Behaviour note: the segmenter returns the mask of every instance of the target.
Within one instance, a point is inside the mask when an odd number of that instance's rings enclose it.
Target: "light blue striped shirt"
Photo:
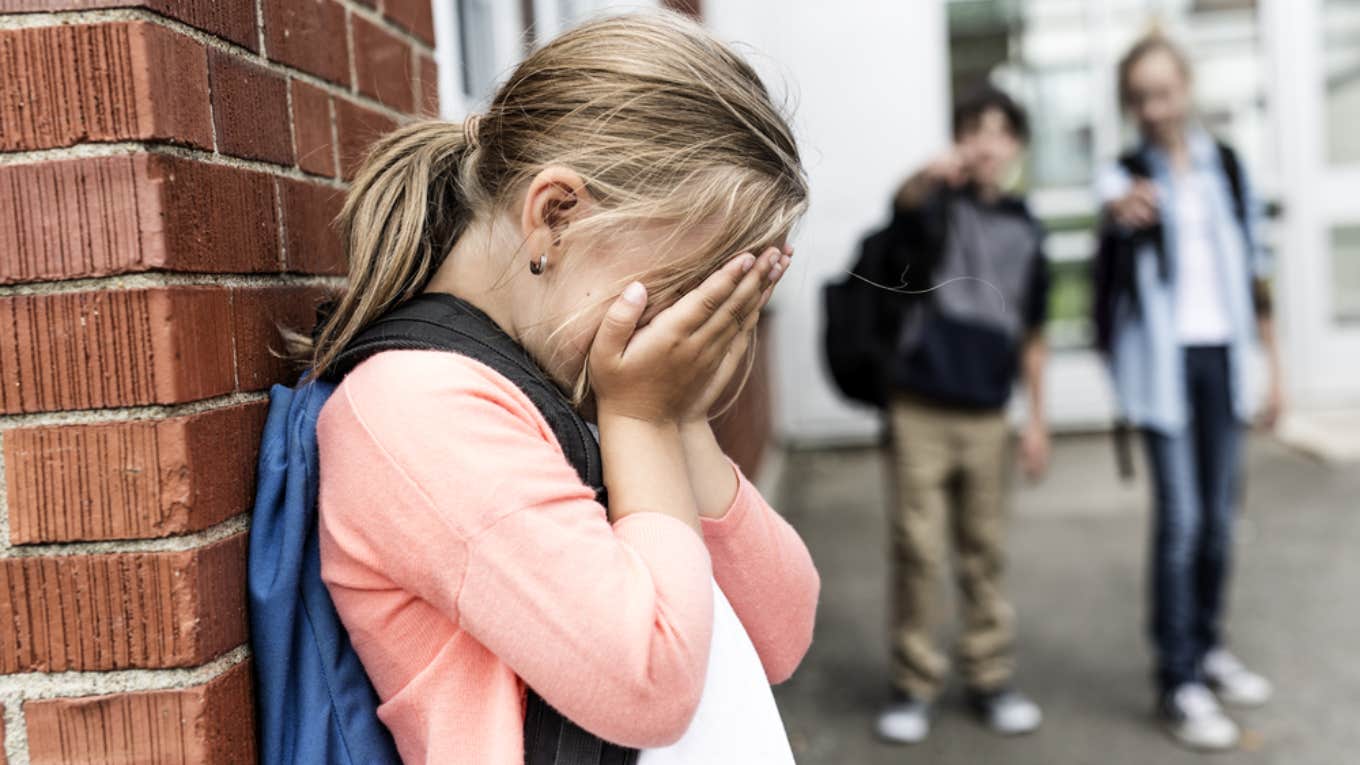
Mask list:
[[[1163,150],[1146,143],[1139,150],[1150,169],[1157,192],[1163,228],[1164,245],[1170,266],[1167,280],[1160,278],[1155,247],[1146,244],[1136,255],[1137,311],[1128,293],[1116,301],[1109,366],[1122,415],[1134,425],[1173,434],[1185,428],[1188,418],[1181,347],[1178,335],[1176,309],[1177,270],[1176,187],[1169,158]],[[1245,232],[1235,215],[1231,185],[1222,164],[1216,142],[1208,132],[1196,126],[1186,136],[1193,169],[1214,181],[1202,186],[1210,198],[1203,200],[1211,221],[1210,231],[1222,298],[1232,328],[1228,344],[1234,410],[1244,423],[1251,417],[1246,382],[1246,365],[1257,333],[1249,277],[1265,275],[1268,265],[1260,234],[1261,209],[1243,171],[1242,183],[1250,222]],[[1122,166],[1115,164],[1103,170],[1097,180],[1097,195],[1103,205],[1126,194],[1134,180]]]

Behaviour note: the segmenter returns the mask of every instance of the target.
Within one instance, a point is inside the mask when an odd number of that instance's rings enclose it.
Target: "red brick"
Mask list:
[[[341,168],[345,180],[352,180],[373,141],[396,128],[399,124],[394,120],[381,113],[344,99],[334,99]]]
[[[276,383],[295,384],[301,370],[286,356],[281,328],[309,333],[315,323],[316,309],[327,293],[322,288],[310,286],[241,287],[233,290],[236,360],[239,389],[243,391],[263,390]]]
[[[0,296],[0,325],[8,328],[0,338],[0,368],[5,370],[0,396],[0,413],[34,412],[183,402],[227,393],[235,389],[229,293],[224,288],[177,286],[145,289]]]
[[[6,432],[3,440],[11,542],[17,544],[159,537],[201,530],[248,510],[253,496],[257,449],[267,408],[263,401],[168,419],[50,427],[19,428]]]
[[[8,13],[132,7],[143,7],[236,43],[251,50],[258,50],[257,24],[253,4],[248,2],[222,2],[218,0],[5,0],[0,6]]]
[[[122,693],[80,698],[61,698],[25,701],[23,708],[29,745],[30,761],[34,765],[91,765],[109,763],[151,763],[171,765],[232,765],[256,762],[250,663],[244,661],[203,685],[184,688]]]
[[[0,166],[0,220],[10,223],[0,227],[0,284],[96,276],[151,270],[238,272],[274,271],[278,269],[277,222],[271,180],[263,174],[161,155],[139,154]]]
[[[419,78],[416,91],[417,97],[417,112],[425,116],[436,117],[440,114],[438,71],[437,63],[433,57],[419,54]]]
[[[0,673],[102,671],[133,668],[191,667],[205,663],[247,640],[245,570],[247,534],[242,533],[205,546],[182,551],[0,558]]]
[[[384,10],[387,17],[430,45],[435,45],[435,40],[432,5],[428,0],[384,0]]]
[[[206,57],[202,44],[155,24],[133,22],[12,29],[0,31],[0,61],[4,61],[6,87],[0,89],[0,151],[61,147],[89,141],[154,140],[211,148],[212,136],[209,111]]]
[[[212,104],[218,151],[230,155],[286,165],[293,164],[293,149],[290,135],[286,80],[262,67],[218,50],[210,50],[208,54]]]
[[[270,58],[334,82],[348,86],[350,65],[346,32],[346,15],[344,9],[332,0],[263,0],[263,12],[267,53]]]
[[[292,113],[298,166],[305,172],[331,177],[335,176],[333,133],[333,120],[330,96],[325,91],[298,80],[292,80]]]
[[[351,18],[358,91],[400,111],[411,112],[414,105],[412,47],[402,39],[356,15]]]
[[[342,243],[333,224],[343,205],[345,195],[342,190],[319,184],[281,178],[277,180],[283,214],[286,246],[287,270],[294,272],[343,275],[346,271]]]
[[[278,220],[270,175],[221,165],[156,156],[149,164],[148,175],[152,182],[162,184],[160,196],[163,219],[166,223],[164,241],[166,268],[170,270],[221,272],[265,272],[279,270]]]

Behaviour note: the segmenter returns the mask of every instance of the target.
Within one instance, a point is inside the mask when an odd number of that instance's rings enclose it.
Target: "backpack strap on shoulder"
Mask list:
[[[458,353],[485,364],[518,386],[547,420],[565,454],[583,482],[592,487],[602,505],[607,503],[600,452],[594,435],[566,397],[521,346],[483,312],[462,299],[446,293],[424,293],[407,301],[373,322],[343,349],[321,378],[337,382],[367,358],[386,350],[428,350]],[[639,752],[607,742],[569,721],[526,685],[524,741],[526,762],[530,765],[634,765]]]
[[[1242,165],[1236,151],[1223,141],[1216,141],[1221,166],[1228,182],[1232,199],[1234,216],[1240,226],[1249,249],[1256,246],[1255,235],[1251,225],[1249,204]],[[1253,275],[1248,268],[1249,291],[1255,313],[1259,318],[1273,315],[1273,300],[1268,282]]]
[[[1237,154],[1232,148],[1219,140],[1216,144],[1220,164],[1229,183],[1235,217],[1244,230],[1249,232],[1249,213],[1241,164]]]
[[[1163,282],[1170,280],[1170,261],[1165,245],[1161,223],[1157,223],[1135,233],[1135,237],[1141,241],[1146,241],[1152,244],[1157,259],[1158,275]],[[1153,178],[1153,171],[1148,159],[1141,149],[1132,149],[1120,155],[1117,161],[1118,165],[1134,179],[1149,180]],[[1131,256],[1120,270],[1118,281],[1136,291],[1136,271]]]
[[[1131,176],[1141,179],[1148,179],[1152,177],[1151,167],[1140,149],[1133,149],[1125,152],[1119,156],[1117,161],[1120,167]]]
[[[524,392],[548,422],[566,455],[584,482],[594,488],[603,503],[603,471],[595,438],[566,397],[519,345],[484,313],[466,301],[446,293],[424,293],[407,301],[373,322],[343,349],[323,375],[323,379],[337,381],[367,358],[387,350],[430,350],[457,353],[485,364],[508,379]]]

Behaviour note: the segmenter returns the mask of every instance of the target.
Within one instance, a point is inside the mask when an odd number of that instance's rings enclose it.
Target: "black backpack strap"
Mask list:
[[[1153,244],[1157,259],[1158,275],[1164,283],[1170,279],[1170,263],[1165,244],[1162,224],[1159,222],[1133,234],[1138,242],[1149,241]],[[1152,167],[1141,150],[1135,149],[1121,155],[1118,160],[1120,166],[1131,176],[1136,179],[1149,180],[1153,178]],[[1136,290],[1136,279],[1132,271],[1133,267],[1130,261],[1130,273],[1121,276],[1131,278],[1127,286]]]
[[[1249,241],[1251,236],[1249,216],[1248,200],[1246,199],[1245,186],[1241,164],[1236,152],[1229,146],[1221,141],[1216,143],[1220,163],[1227,178],[1231,192],[1234,216],[1247,234]]]
[[[447,293],[425,293],[409,300],[373,322],[345,347],[322,377],[336,382],[362,361],[384,350],[434,350],[461,354],[486,365],[518,386],[547,420],[568,459],[584,483],[592,487],[601,503],[607,503],[599,447],[594,435],[564,395],[527,353],[484,313],[467,302]],[[634,765],[639,752],[607,742],[569,721],[526,686],[524,741],[526,765]]]
[[[1250,201],[1247,197],[1243,168],[1236,152],[1226,143],[1219,141],[1217,145],[1220,164],[1228,181],[1231,195],[1234,215],[1242,231],[1249,250],[1256,246],[1255,233],[1252,228],[1250,216]],[[1270,316],[1273,312],[1273,303],[1269,284],[1264,280],[1255,277],[1251,268],[1247,268],[1249,283],[1248,287],[1256,314],[1261,317]]]
[[[381,351],[403,349],[435,350],[458,353],[483,363],[516,384],[536,406],[548,422],[568,458],[584,482],[596,489],[598,494],[603,491],[602,466],[594,436],[563,394],[521,347],[481,311],[465,301],[445,293],[426,293],[409,300],[373,322],[345,347],[324,375],[337,381],[364,360]]]

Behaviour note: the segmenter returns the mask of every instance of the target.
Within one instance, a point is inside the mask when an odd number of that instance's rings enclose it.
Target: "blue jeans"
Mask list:
[[[1154,532],[1151,566],[1151,630],[1157,653],[1158,679],[1164,693],[1183,683],[1200,681],[1203,655],[1220,644],[1220,627],[1229,568],[1243,428],[1234,415],[1227,348],[1220,346],[1185,347],[1186,394],[1190,419],[1184,431],[1168,434],[1149,430],[1144,433],[1155,496]]]

